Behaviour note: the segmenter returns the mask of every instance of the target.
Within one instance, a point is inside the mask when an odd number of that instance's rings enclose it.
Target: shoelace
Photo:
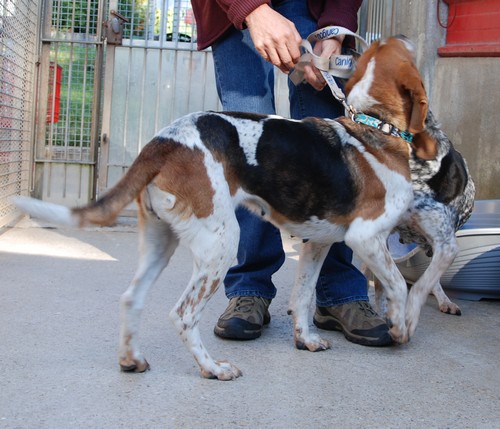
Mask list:
[[[235,307],[236,310],[245,313],[247,313],[251,311],[256,302],[256,297],[251,297],[239,296],[237,300]]]
[[[364,301],[360,301],[359,304],[360,309],[364,312],[367,317],[376,317],[378,316],[369,303],[369,302]]]

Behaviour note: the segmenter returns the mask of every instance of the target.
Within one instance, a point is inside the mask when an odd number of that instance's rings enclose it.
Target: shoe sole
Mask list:
[[[235,325],[231,325],[224,327],[220,327],[217,323],[214,329],[214,333],[221,338],[231,340],[244,341],[256,339],[260,337],[262,333],[263,326],[257,329],[246,329],[241,326]],[[270,319],[269,315],[264,317],[263,325],[266,325],[270,323]]]
[[[255,330],[247,330],[224,328],[220,328],[219,326],[215,326],[214,331],[215,335],[221,338],[231,340],[244,341],[256,339],[260,337],[263,329]]]
[[[330,317],[322,321],[317,320],[315,315],[313,319],[314,325],[320,329],[331,331],[338,331],[342,332],[347,340],[353,343],[365,346],[377,347],[388,346],[393,344],[393,340],[389,333],[380,337],[376,339],[369,339],[365,337],[355,335],[346,330],[340,322]]]

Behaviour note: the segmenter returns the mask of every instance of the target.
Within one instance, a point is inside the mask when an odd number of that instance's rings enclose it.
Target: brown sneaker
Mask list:
[[[271,300],[260,297],[250,296],[241,296],[230,299],[229,304],[225,311],[220,317],[214,329],[214,333],[221,338],[235,340],[250,340],[260,337],[263,325],[269,324],[271,319],[268,309]]]
[[[320,329],[342,331],[346,339],[354,343],[369,346],[387,346],[392,344],[392,339],[389,333],[389,327],[385,321],[374,311],[369,302],[365,301],[354,301],[342,305],[327,307],[316,307],[313,323]]]

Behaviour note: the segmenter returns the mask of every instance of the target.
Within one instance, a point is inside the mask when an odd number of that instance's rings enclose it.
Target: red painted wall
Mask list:
[[[444,0],[448,5],[448,16],[446,45],[438,49],[438,55],[443,56],[500,56],[500,0]]]

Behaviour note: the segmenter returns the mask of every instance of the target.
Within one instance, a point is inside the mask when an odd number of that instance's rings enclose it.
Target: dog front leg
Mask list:
[[[385,292],[388,303],[388,310],[387,314],[390,320],[391,325],[390,332],[391,337],[398,343],[406,343],[409,339],[405,322],[405,310],[407,295],[407,285],[402,275],[393,260],[387,247],[386,238],[383,234],[367,238],[361,238],[358,233],[354,239],[353,234],[347,234],[345,238],[346,243],[363,261],[373,273],[380,282]]]
[[[321,338],[319,335],[311,333],[309,329],[309,311],[317,280],[323,263],[331,246],[330,244],[319,244],[308,241],[302,244],[295,282],[291,297],[288,313],[293,316],[294,334],[294,340],[297,348],[312,351],[321,351],[330,348],[329,342]]]
[[[378,278],[375,277],[375,276],[367,266],[364,262],[363,264],[362,262],[360,270],[365,277],[367,278],[368,282],[372,282],[374,290],[374,307],[377,313],[381,316],[385,317],[387,313],[387,306],[386,299],[383,286]]]

